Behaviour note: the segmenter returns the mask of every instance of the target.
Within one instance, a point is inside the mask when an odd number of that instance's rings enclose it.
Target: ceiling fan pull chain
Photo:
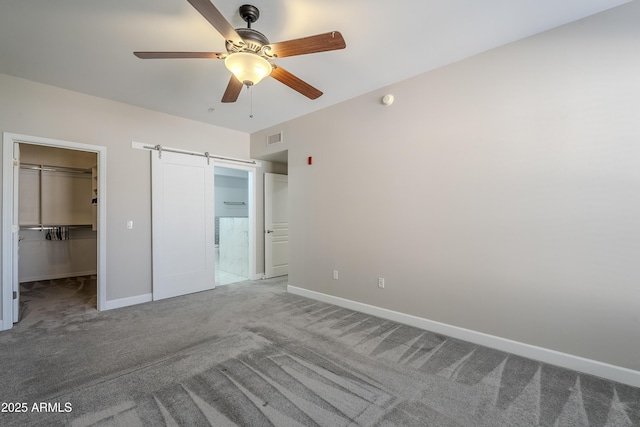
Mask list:
[[[252,86],[247,86],[248,89],[250,94],[250,113],[249,117],[251,118],[255,117],[253,115],[253,93]]]

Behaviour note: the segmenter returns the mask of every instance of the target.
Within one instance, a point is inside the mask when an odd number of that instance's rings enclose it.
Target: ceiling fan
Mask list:
[[[208,0],[187,0],[226,40],[226,52],[133,52],[136,57],[143,59],[185,58],[200,58],[223,59],[227,68],[233,73],[222,99],[223,103],[236,102],[243,85],[251,86],[256,84],[265,77],[270,76],[305,96],[314,100],[324,93],[270,61],[277,58],[336,50],[345,48],[346,44],[340,32],[335,31],[297,39],[274,43],[270,43],[266,36],[250,27],[259,17],[259,10],[254,6],[245,4],[239,8],[240,15],[247,24],[247,28],[234,29],[213,4]]]

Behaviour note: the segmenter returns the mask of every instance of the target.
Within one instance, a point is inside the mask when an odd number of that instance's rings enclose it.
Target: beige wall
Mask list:
[[[251,135],[252,152],[261,152],[266,135],[283,129],[289,149],[290,229],[290,284],[295,286],[640,371],[640,79],[640,2],[634,2],[616,9],[509,45]],[[388,108],[379,101],[386,92],[395,94],[395,103]],[[377,277],[386,278],[386,289],[377,289]],[[340,271],[340,281],[331,280],[334,268]],[[314,156],[313,166],[306,165],[307,156]],[[394,66],[390,57],[383,66]]]
[[[0,74],[0,131],[69,141],[107,147],[107,301],[151,293],[151,216],[149,151],[130,148],[132,141],[186,149],[239,158],[249,158],[249,138],[247,134],[143,109],[124,104],[43,85]],[[126,220],[134,220],[134,230],[126,230]]]

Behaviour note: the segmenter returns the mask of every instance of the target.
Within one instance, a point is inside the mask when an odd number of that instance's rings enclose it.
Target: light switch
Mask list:
[[[127,229],[133,229],[133,222],[134,221],[131,220],[127,221]]]

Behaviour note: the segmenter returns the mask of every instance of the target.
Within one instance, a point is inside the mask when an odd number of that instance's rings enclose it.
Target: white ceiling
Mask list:
[[[223,37],[185,0],[0,0],[0,72],[47,84],[246,132],[253,132],[354,97],[493,48],[624,3],[628,0],[336,0],[212,0],[215,5],[235,28],[246,27],[237,11],[240,5],[250,3],[258,7],[262,15],[252,28],[264,33],[272,43],[337,30],[343,34],[348,48],[343,50],[279,59],[276,63],[324,92],[323,96],[313,102],[269,77],[253,88],[253,118],[249,117],[250,111],[249,94],[245,88],[235,104],[222,104],[220,100],[229,80],[229,74],[221,60],[193,59],[143,60],[134,57],[132,51],[225,51]]]

